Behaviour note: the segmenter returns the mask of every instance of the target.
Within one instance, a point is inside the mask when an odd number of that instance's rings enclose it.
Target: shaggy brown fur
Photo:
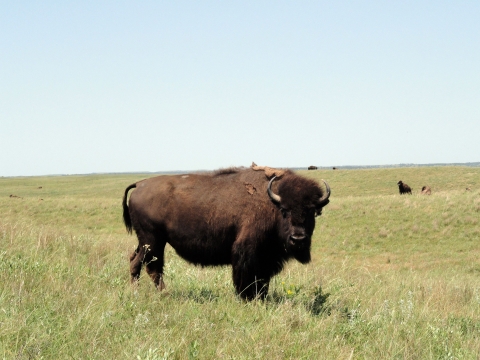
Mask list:
[[[407,194],[412,194],[412,191],[410,187],[406,184],[401,181],[400,180],[397,184],[399,188],[399,191],[400,195]]]
[[[431,188],[428,186],[423,186],[421,192],[421,194],[426,195],[431,195]]]
[[[195,174],[155,177],[138,182],[127,187],[123,199],[123,215],[126,228],[130,232],[134,229],[140,242],[130,259],[131,282],[138,280],[143,264],[157,287],[163,289],[164,248],[168,242],[181,257],[192,263],[203,266],[232,265],[232,275],[236,291],[242,298],[250,300],[258,296],[265,298],[270,279],[281,271],[287,260],[294,258],[304,264],[310,261],[311,238],[315,225],[315,215],[320,213],[329,200],[319,201],[325,194],[317,182],[297,175],[286,169],[281,177],[273,181],[272,189],[281,199],[280,204],[273,201],[267,193],[268,179],[264,171],[243,168],[204,174]],[[127,206],[127,197],[129,190],[135,188],[132,192]]]

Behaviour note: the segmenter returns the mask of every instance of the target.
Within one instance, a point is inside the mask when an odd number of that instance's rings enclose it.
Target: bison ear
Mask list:
[[[328,204],[329,201],[327,199],[326,203],[322,204],[322,205],[315,208],[315,216],[320,216],[322,213],[323,207]]]

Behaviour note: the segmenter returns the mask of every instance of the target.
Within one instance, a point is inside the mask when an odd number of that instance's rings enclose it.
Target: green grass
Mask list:
[[[126,186],[143,177],[139,175],[104,175],[49,177],[0,178],[0,358],[11,359],[103,359],[108,358],[131,359],[365,359],[474,359],[480,357],[480,168],[458,167],[420,167],[412,168],[300,172],[307,176],[327,180],[332,188],[331,201],[318,219],[312,246],[312,261],[308,266],[290,262],[281,274],[273,279],[268,300],[245,303],[235,295],[229,268],[201,268],[188,264],[167,247],[165,275],[167,291],[159,293],[144,272],[137,287],[129,285],[128,256],[136,244],[136,237],[127,235],[121,220],[121,199]],[[399,196],[396,182],[401,179],[415,190],[413,195]],[[423,184],[432,187],[432,196],[419,196]]]

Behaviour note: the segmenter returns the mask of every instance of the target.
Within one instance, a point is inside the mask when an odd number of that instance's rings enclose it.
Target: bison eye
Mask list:
[[[283,208],[280,208],[280,210],[284,219],[285,218],[287,217],[287,210]]]
[[[310,207],[307,211],[307,214],[310,216],[312,216],[316,217],[318,214],[317,215],[317,211],[313,206],[311,209]]]

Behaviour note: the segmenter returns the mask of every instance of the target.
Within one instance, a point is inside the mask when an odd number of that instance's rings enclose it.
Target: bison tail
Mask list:
[[[127,201],[127,196],[130,189],[135,188],[136,188],[136,183],[128,186],[125,191],[122,204],[123,206],[123,219],[128,233],[132,233],[132,224],[128,206]]]

